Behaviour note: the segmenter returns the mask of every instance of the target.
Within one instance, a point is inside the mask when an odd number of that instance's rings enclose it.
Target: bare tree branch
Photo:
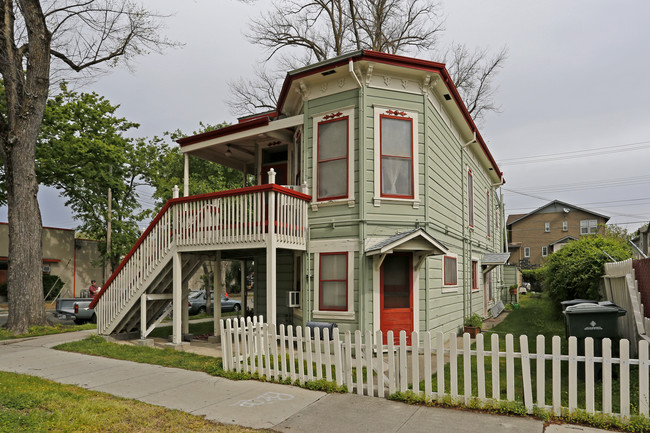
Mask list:
[[[458,90],[470,113],[475,120],[480,121],[486,112],[493,111],[499,112],[499,106],[494,103],[494,96],[497,89],[494,83],[495,76],[503,66],[507,58],[507,51],[505,47],[491,57],[485,49],[475,49],[472,53],[465,45],[453,44],[444,56],[446,65]]]

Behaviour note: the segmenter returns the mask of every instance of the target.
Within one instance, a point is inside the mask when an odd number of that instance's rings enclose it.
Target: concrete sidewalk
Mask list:
[[[545,428],[543,422],[526,418],[500,416],[457,410],[413,406],[378,398],[344,394],[327,394],[295,387],[255,381],[233,381],[196,372],[58,351],[51,349],[54,345],[83,338],[95,331],[85,331],[27,339],[0,342],[0,370],[32,375],[62,383],[69,384],[204,416],[208,419],[223,423],[288,432],[325,432],[340,431],[381,433],[386,432],[532,432],[563,433],[594,432],[603,431],[569,425],[552,425]]]

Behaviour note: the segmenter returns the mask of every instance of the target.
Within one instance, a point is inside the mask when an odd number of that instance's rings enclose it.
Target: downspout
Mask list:
[[[476,142],[476,132],[474,132],[473,139],[461,146],[461,190],[462,212],[462,240],[463,246],[462,250],[463,258],[463,288],[462,292],[463,296],[463,319],[468,316],[467,313],[468,309],[467,286],[467,254],[466,229],[465,210],[466,206],[465,195],[465,183],[466,175],[465,170],[464,155],[468,146]],[[470,245],[470,252],[471,250],[471,243]]]
[[[352,59],[350,59],[348,64],[349,66],[349,73],[352,75],[360,89],[364,88],[363,87],[361,82],[356,74],[354,70],[354,63]]]
[[[359,133],[354,137],[359,146],[352,146],[359,149],[359,178],[357,181],[360,198],[354,202],[359,204],[359,248],[358,265],[359,269],[358,282],[359,315],[358,320],[359,328],[363,333],[366,329],[365,316],[365,293],[364,289],[366,281],[366,261],[364,240],[366,235],[365,216],[365,157],[364,153],[365,149],[365,93],[364,88],[358,76],[354,70],[354,63],[351,58],[348,63],[350,75],[354,78],[359,88],[358,95],[358,105],[357,116],[359,128]],[[370,330],[372,328],[374,336],[374,320],[371,320]],[[373,300],[372,283],[370,289],[370,299]]]

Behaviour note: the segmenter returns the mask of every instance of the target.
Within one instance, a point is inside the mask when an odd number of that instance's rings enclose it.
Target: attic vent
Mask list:
[[[328,70],[330,71],[323,72],[322,75],[323,76],[332,75],[330,74],[334,74],[337,72],[334,70]]]
[[[444,94],[445,101],[446,100],[448,101],[451,100],[451,96],[448,94]]]

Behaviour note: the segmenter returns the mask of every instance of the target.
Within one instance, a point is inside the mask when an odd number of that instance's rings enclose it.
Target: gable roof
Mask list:
[[[276,122],[280,122],[287,117],[296,117],[289,102],[298,97],[295,90],[300,88],[302,80],[312,76],[324,75],[337,67],[343,72],[358,62],[364,62],[370,65],[381,65],[387,68],[407,68],[422,76],[422,81],[428,83],[431,78],[433,83],[439,78],[436,93],[440,92],[450,104],[445,107],[456,116],[462,134],[464,138],[474,137],[469,143],[475,153],[490,172],[493,181],[504,183],[503,174],[496,163],[443,63],[384,53],[368,50],[359,50],[288,72],[284,81],[275,110],[240,118],[239,123],[213,131],[184,138],[177,140],[184,153],[190,152],[202,158],[209,154],[209,150],[199,151],[198,146],[206,147],[212,142],[225,142],[232,135],[253,135],[257,129],[274,129],[272,125]],[[239,166],[226,158],[221,158],[217,163],[239,169]]]
[[[509,226],[537,213],[546,208],[553,205],[559,205],[568,208],[581,211],[595,216],[601,218],[605,219],[607,222],[611,217],[597,213],[559,200],[554,200],[526,214],[515,214],[508,216],[507,220],[506,225]]]
[[[396,234],[366,249],[366,255],[385,254],[390,254],[393,250],[402,248],[406,250],[421,251],[426,251],[428,255],[443,254],[447,254],[448,250],[446,246],[434,238],[421,228],[416,228],[405,232]],[[422,243],[414,248],[409,248],[407,244],[415,240],[424,241],[424,246]]]
[[[503,174],[496,163],[462,99],[449,73],[446,69],[445,64],[426,60],[369,50],[360,50],[344,54],[334,58],[288,72],[278,98],[276,113],[284,113],[284,106],[291,91],[293,83],[301,78],[323,72],[355,62],[363,61],[407,68],[435,74],[441,77],[444,85],[460,111],[470,130],[474,134],[476,141],[494,169],[499,179],[504,183]]]
[[[573,240],[578,240],[574,237],[569,235],[564,237],[549,244],[550,245],[554,245],[566,242]]]

